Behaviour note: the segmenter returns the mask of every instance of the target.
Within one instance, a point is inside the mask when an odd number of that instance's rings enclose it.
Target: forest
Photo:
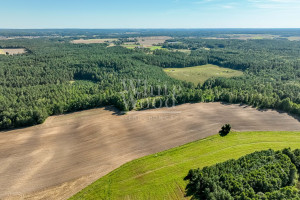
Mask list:
[[[109,37],[124,38],[142,36],[159,36],[184,37],[223,37],[227,34],[267,34],[276,35],[284,37],[291,36],[300,36],[299,29],[295,28],[285,29],[272,29],[268,28],[256,29],[246,29],[233,28],[229,29],[17,29],[19,30],[11,29],[0,29],[0,36],[7,37],[38,37],[36,36],[45,37],[63,37],[65,36],[73,38],[82,38],[83,35],[87,38],[102,37]]]
[[[208,167],[204,167],[202,170],[198,169],[191,169],[185,179],[188,183],[186,189],[186,195],[191,196],[193,200],[199,199],[216,200],[229,200],[264,199],[285,200],[283,199],[296,200],[300,199],[300,191],[295,187],[298,180],[300,169],[300,150],[285,149],[281,151],[267,150],[250,154],[236,160],[231,160]]]
[[[229,39],[204,39],[199,37],[211,35],[217,36],[234,32],[231,30],[209,30],[205,31],[161,30],[144,30],[138,33],[131,33],[127,30],[115,30],[114,35],[119,38],[127,38],[139,35],[147,36],[166,35],[174,37],[162,44],[163,49],[152,51],[143,48],[129,49],[116,45],[108,48],[108,44],[71,44],[71,40],[83,34],[84,30],[46,30],[42,31],[28,30],[0,30],[0,36],[4,37],[13,35],[18,38],[6,40],[0,40],[0,48],[25,48],[28,53],[12,56],[0,55],[0,129],[7,129],[34,125],[42,123],[49,116],[109,105],[114,105],[121,110],[126,111],[134,109],[142,109],[169,106],[190,102],[208,102],[219,101],[245,104],[260,108],[269,108],[281,110],[296,115],[300,115],[300,42],[292,41],[285,39],[242,40]],[[226,78],[211,78],[201,85],[173,79],[164,72],[162,68],[189,67],[206,64],[214,64],[219,66],[243,71],[244,75],[240,77]],[[250,31],[250,33],[270,33],[280,35],[293,35],[296,31],[292,29],[279,31],[265,30]],[[87,38],[99,33],[98,38],[112,36],[113,30],[102,31],[94,30],[86,33]],[[38,36],[40,37],[28,39],[20,36]],[[181,49],[189,49],[190,53],[180,52]],[[197,34],[197,37],[186,37]],[[238,33],[242,30],[233,30]]]

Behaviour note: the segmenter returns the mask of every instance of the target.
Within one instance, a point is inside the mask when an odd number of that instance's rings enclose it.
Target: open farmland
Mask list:
[[[166,36],[157,36],[155,37],[137,37],[138,43],[139,43],[143,46],[146,47],[150,47],[155,45],[156,44],[161,44],[165,42],[165,41],[173,38]]]
[[[177,49],[172,51],[177,51],[189,54],[191,53],[191,50],[187,49]]]
[[[136,45],[138,44],[127,42],[129,43],[124,43],[122,46],[129,49],[134,49],[138,47],[140,47],[140,45]]]
[[[164,71],[170,76],[176,79],[194,83],[196,86],[198,83],[202,84],[208,79],[212,77],[224,77],[228,78],[236,76],[242,76],[243,72],[227,68],[223,68],[215,65],[207,64],[209,65],[196,66],[196,67],[176,68],[165,68]]]
[[[279,113],[275,111],[260,111],[246,106],[232,105],[226,105],[219,103],[198,103],[196,104],[186,104],[171,108],[130,112],[126,115],[119,115],[118,111],[111,107],[96,109],[58,116],[49,117],[44,124],[27,128],[0,132],[0,160],[1,164],[0,199],[8,196],[12,199],[18,199],[22,195],[26,194],[25,198],[32,199],[65,199],[76,193],[91,183],[127,162],[138,158],[165,150],[216,134],[221,126],[225,123],[230,123],[236,131],[295,131],[300,130],[300,124],[298,120],[285,113]],[[245,145],[234,155],[228,151],[227,155],[236,156],[254,149]],[[278,141],[279,147],[285,136],[272,137],[265,135],[271,140]],[[289,134],[290,141],[286,140],[282,145],[293,145],[297,140]],[[260,148],[250,141],[246,138],[241,137],[236,141],[252,143],[254,148]],[[224,141],[215,144],[229,150],[226,146],[232,144]],[[226,156],[219,160],[212,160],[205,164],[210,164],[227,159]],[[214,151],[216,158],[223,156],[224,152]],[[140,171],[136,171],[137,175],[144,172],[143,167]],[[144,189],[149,184],[145,184],[139,188]],[[162,191],[158,190],[153,193],[161,194]],[[144,180],[133,176],[133,182],[137,179]],[[253,135],[253,140],[261,138]],[[269,147],[268,141],[264,147]],[[210,146],[206,151],[211,151]],[[179,166],[176,170],[182,170]],[[179,182],[180,188],[183,182]]]
[[[300,41],[300,36],[296,36],[292,37],[288,37],[287,39],[291,41]]]
[[[161,48],[161,46],[156,46],[159,44],[163,44],[166,40],[171,39],[172,39],[172,37],[164,36],[155,36],[151,37],[144,37],[128,38],[132,40],[135,39],[138,41],[136,42],[126,42],[126,43],[121,46],[123,46],[127,48],[132,49],[136,47],[150,48],[150,50],[162,49]]]
[[[279,150],[289,147],[293,149],[299,148],[300,144],[300,132],[249,132],[237,133],[230,133],[227,137],[213,136],[179,147],[167,151],[152,155],[133,161],[122,166],[118,169],[100,179],[70,199],[72,200],[87,199],[160,199],[168,200],[177,199],[190,199],[184,198],[184,194],[186,183],[183,179],[187,174],[190,169],[202,168],[208,166],[231,159],[236,159],[247,154],[257,151],[270,149]]]
[[[150,49],[151,51],[163,49],[162,46],[151,46]]]
[[[262,39],[275,39],[281,37],[277,35],[265,34],[224,34],[223,36],[217,37],[205,37],[202,39],[232,39],[245,40]]]
[[[11,55],[22,54],[26,53],[26,49],[22,48],[11,48],[9,49],[0,49],[0,54],[6,54]]]
[[[115,38],[108,38],[106,39],[83,39],[73,40],[72,43],[77,44],[97,44],[108,43],[106,42],[110,43],[114,41],[115,41],[119,40]]]

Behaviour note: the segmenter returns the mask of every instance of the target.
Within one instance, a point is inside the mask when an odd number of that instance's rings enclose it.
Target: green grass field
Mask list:
[[[133,49],[142,45],[128,44],[122,44],[124,45],[120,45],[122,46],[129,49]],[[149,47],[144,47],[147,48],[148,48],[152,51],[159,49],[163,49],[162,46],[153,46]]]
[[[132,200],[153,199],[157,200],[162,199],[166,200],[170,199],[184,199],[184,192],[186,184],[183,179],[191,168],[201,168],[231,159],[236,159],[247,154],[262,150],[270,149],[279,150],[288,147],[294,149],[300,147],[300,132],[245,132],[241,133],[231,133],[225,137],[221,137],[217,135],[166,151],[135,160],[124,165],[105,176],[89,186],[70,199],[130,199]]]
[[[122,46],[129,49],[133,49],[141,45],[129,44],[122,44],[124,45],[120,45]]]
[[[186,81],[191,82],[197,85],[198,83],[202,84],[208,79],[212,77],[224,77],[228,78],[236,76],[242,76],[243,72],[226,68],[224,68],[214,65],[209,64],[207,65],[198,66],[194,67],[178,68],[165,68],[164,71],[170,76],[176,79],[182,80]]]
[[[149,47],[151,51],[158,50],[159,49],[163,49],[162,46],[152,46],[150,47]]]

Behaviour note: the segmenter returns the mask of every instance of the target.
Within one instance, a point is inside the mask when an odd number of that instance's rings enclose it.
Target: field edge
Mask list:
[[[281,135],[286,134],[296,134],[298,139],[297,143],[299,143],[300,145],[300,132],[298,131],[246,131],[244,132],[231,132],[229,136],[223,138],[218,135],[215,135],[204,138],[199,140],[193,141],[183,145],[176,147],[157,153],[145,156],[126,163],[122,165],[118,168],[112,171],[99,179],[80,191],[76,194],[69,198],[70,200],[77,199],[82,199],[81,195],[85,195],[88,192],[93,190],[93,186],[105,179],[107,179],[111,180],[110,177],[115,175],[119,172],[135,164],[139,164],[139,162],[142,162],[152,158],[155,157],[167,156],[180,151],[185,150],[183,149],[193,148],[195,145],[207,142],[211,142],[216,139],[226,140],[227,137],[243,134],[241,135],[249,135],[249,139],[254,134],[260,135],[262,134],[266,134],[268,135],[273,134],[277,134]],[[282,149],[281,146],[275,147],[275,146],[271,149],[278,150]],[[248,152],[242,155],[246,155],[254,152],[259,150],[253,150],[252,152]],[[260,141],[258,144],[268,143],[268,141]],[[260,150],[266,150],[271,148],[263,148]],[[287,143],[286,148],[291,147]],[[234,146],[230,146],[232,147],[227,147],[230,148],[234,148]],[[274,143],[281,142],[279,141],[275,142],[274,140]],[[245,143],[245,145],[249,144],[251,143]],[[221,161],[219,162],[225,162],[223,161],[225,160]],[[204,166],[203,167],[199,167],[199,168],[203,168]],[[220,151],[223,150],[222,148]],[[238,146],[242,144],[237,145]],[[296,148],[291,148],[294,149]],[[237,158],[232,158],[235,159]],[[211,165],[206,165],[209,166]],[[114,199],[116,198],[111,198]]]

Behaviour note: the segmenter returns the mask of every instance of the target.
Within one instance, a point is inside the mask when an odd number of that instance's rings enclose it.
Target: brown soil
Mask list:
[[[26,53],[26,50],[23,48],[17,48],[13,49],[0,49],[0,54],[4,54],[8,53],[10,55],[21,54]]]
[[[172,37],[164,36],[155,36],[151,37],[144,37],[128,38],[132,40],[135,39],[137,39],[137,43],[141,44],[139,45],[146,48],[147,48],[157,45],[162,44],[167,40],[172,39]],[[126,45],[136,45],[136,42],[125,42],[127,43],[123,43]]]
[[[217,133],[221,126],[226,123],[230,123],[236,131],[300,131],[300,122],[287,114],[274,111],[261,111],[248,107],[236,105],[225,105],[218,103],[198,103],[181,105],[174,108],[166,108],[142,111],[134,111],[124,115],[119,115],[118,111],[111,107],[96,109],[58,116],[49,117],[43,125],[9,131],[0,132],[0,198],[15,199],[66,199],[97,179],[117,168],[127,162],[140,157],[158,152],[209,136]]]
[[[167,40],[172,39],[172,37],[164,36],[156,36],[154,37],[140,37],[136,38],[138,39],[138,44],[139,42],[142,46],[147,47],[151,47],[151,46],[164,43]]]

